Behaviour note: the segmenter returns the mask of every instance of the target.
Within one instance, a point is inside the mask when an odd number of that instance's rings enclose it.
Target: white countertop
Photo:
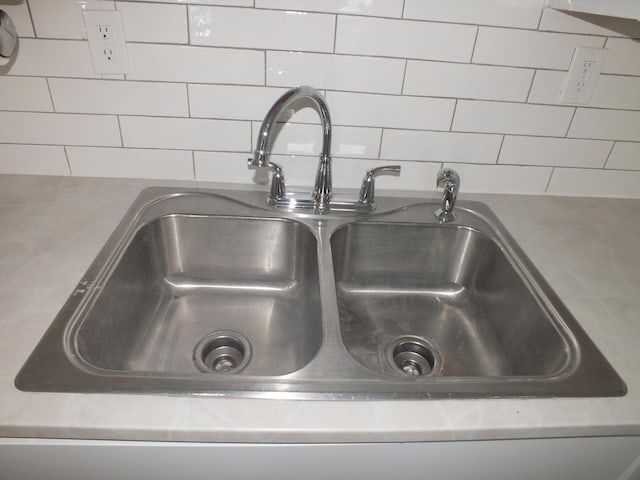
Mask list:
[[[0,176],[0,427],[0,436],[138,440],[290,443],[327,442],[388,442],[609,435],[640,435],[640,259],[640,200],[502,195],[460,195],[461,199],[484,200],[494,211],[627,384],[628,392],[625,397],[603,398],[496,399],[396,401],[295,401],[151,395],[39,393],[20,392],[13,384],[15,376],[133,200],[144,187],[152,185],[197,185],[187,182],[16,176]]]

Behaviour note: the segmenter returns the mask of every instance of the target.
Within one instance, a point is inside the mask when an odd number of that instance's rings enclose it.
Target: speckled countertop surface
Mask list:
[[[139,191],[148,185],[194,185],[190,183],[60,177],[0,176],[0,385],[0,436],[99,439],[239,442],[386,442],[608,435],[640,435],[640,229],[640,200],[500,195],[460,195],[461,199],[484,200],[494,211],[628,385],[627,396],[616,398],[573,398],[391,401],[294,401],[151,395],[26,393],[14,388],[14,377]]]

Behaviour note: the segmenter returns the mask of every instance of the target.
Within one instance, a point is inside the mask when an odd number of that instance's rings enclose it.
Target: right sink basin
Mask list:
[[[372,221],[352,222],[337,228],[331,238],[331,245],[341,339],[347,351],[358,363],[375,373],[390,378],[410,377],[437,395],[443,386],[451,395],[464,395],[480,389],[486,394],[552,395],[569,393],[575,395],[625,394],[624,384],[505,230],[489,211],[483,213],[469,209],[460,209],[459,220],[453,223],[417,222],[410,208]]]
[[[570,342],[552,321],[498,245],[484,234],[470,227],[373,223],[355,223],[342,228],[332,238],[342,339],[352,356],[363,365],[377,372],[393,374],[460,376],[535,376],[556,374],[568,366],[570,359]]]

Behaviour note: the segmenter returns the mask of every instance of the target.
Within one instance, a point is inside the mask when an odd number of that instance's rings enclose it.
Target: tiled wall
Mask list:
[[[393,163],[404,167],[400,178],[380,178],[380,187],[413,190],[433,190],[436,171],[444,164],[459,170],[465,191],[640,197],[640,41],[640,22],[570,15],[543,8],[543,0],[223,0],[133,2],[84,0],[0,0],[0,7],[12,15],[21,37],[16,61],[0,69],[0,172],[84,176],[168,178],[253,183],[255,174],[245,167],[256,133],[267,109],[289,87],[307,83],[325,92],[334,125],[334,183],[340,187],[357,187],[366,168]],[[82,9],[119,9],[123,20],[132,73],[106,77],[94,74],[82,19]],[[273,147],[291,185],[311,185],[321,138],[314,111],[307,109],[296,112]],[[576,46],[605,47],[609,53],[592,102],[585,107],[560,104],[557,97]]]

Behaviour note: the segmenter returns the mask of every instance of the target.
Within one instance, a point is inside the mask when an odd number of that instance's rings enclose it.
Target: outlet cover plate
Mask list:
[[[130,73],[130,69],[120,11],[111,10],[86,10],[83,14],[94,70],[98,74],[123,74]]]
[[[596,87],[599,76],[604,64],[607,54],[607,50],[603,48],[577,47],[574,53],[564,86],[560,95],[560,101],[564,103],[585,105],[589,103]]]

